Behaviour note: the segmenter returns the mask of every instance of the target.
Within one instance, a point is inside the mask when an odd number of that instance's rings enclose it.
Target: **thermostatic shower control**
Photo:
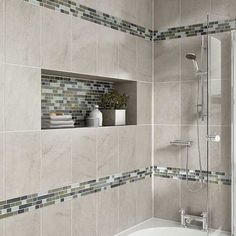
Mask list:
[[[220,142],[221,139],[219,135],[208,135],[207,137],[207,141],[210,142]]]

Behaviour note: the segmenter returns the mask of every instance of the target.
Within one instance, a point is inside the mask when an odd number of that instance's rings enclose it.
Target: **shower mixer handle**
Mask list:
[[[207,141],[210,142],[220,142],[220,139],[221,141],[220,135],[207,135],[206,138],[207,136]]]

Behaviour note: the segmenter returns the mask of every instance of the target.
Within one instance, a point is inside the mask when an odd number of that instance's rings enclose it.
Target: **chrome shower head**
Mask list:
[[[187,52],[186,57],[188,60],[192,60],[194,67],[195,71],[198,72],[199,72],[199,67],[197,62],[197,58],[196,54],[192,53],[188,53]]]

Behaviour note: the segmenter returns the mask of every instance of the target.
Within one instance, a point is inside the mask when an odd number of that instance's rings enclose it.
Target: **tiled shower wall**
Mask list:
[[[1,176],[0,189],[0,200],[7,199],[44,191],[73,183],[101,177],[151,165],[151,139],[152,135],[151,124],[152,112],[151,108],[152,90],[152,45],[149,41],[52,10],[33,5],[21,0],[0,0],[0,68],[1,72],[0,101],[0,172]],[[54,70],[138,81],[137,88],[137,126],[65,130],[51,131],[41,131],[41,69]],[[151,177],[146,180],[140,181],[78,199],[4,219],[0,221],[0,235],[8,236],[85,235],[112,235],[152,216],[151,185]],[[152,0],[138,1],[111,1],[100,1],[96,1],[96,7],[135,23],[151,26],[151,18]],[[94,1],[83,1],[86,6]]]
[[[186,53],[195,52],[200,62],[202,36],[195,36],[195,37],[158,41],[155,42],[154,68],[155,72],[154,83],[154,164],[158,166],[169,167],[185,168],[186,162],[186,149],[179,149],[170,145],[170,141],[177,139],[186,139],[193,140],[193,145],[189,150],[189,165],[191,170],[199,169],[197,141],[196,116],[197,82],[194,73],[192,62],[185,59]],[[213,134],[219,134],[221,137],[221,143],[213,143],[209,145],[209,170],[214,171],[223,172],[230,176],[231,166],[231,154],[230,140],[231,136],[230,115],[231,63],[231,41],[230,32],[211,35],[222,42],[220,59],[222,63],[220,77],[215,77],[212,72],[209,85],[210,96],[209,117],[209,132]],[[201,0],[197,1],[193,0],[155,0],[155,29],[162,29],[206,22],[206,15],[209,14],[210,21],[214,20],[231,19],[236,17],[236,1]],[[171,220],[179,220],[179,209],[184,208],[195,215],[207,210],[207,191],[206,186],[201,190],[194,193],[192,190],[200,188],[202,184],[193,182],[188,184],[184,181],[160,178],[156,177],[155,181],[154,216],[160,218]],[[211,227],[230,231],[231,213],[231,186],[209,184],[209,207]],[[204,122],[200,121],[200,135],[201,153],[203,165],[203,169],[207,168],[206,157],[206,119]],[[220,100],[216,100],[215,95],[220,96]],[[216,88],[220,89],[215,93]],[[214,63],[215,57],[211,63]]]

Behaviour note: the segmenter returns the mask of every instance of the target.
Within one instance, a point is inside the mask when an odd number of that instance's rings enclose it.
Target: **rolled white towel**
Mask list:
[[[72,128],[75,126],[73,125],[49,125],[48,128]]]
[[[65,121],[72,120],[72,115],[50,115],[50,119],[54,121]]]
[[[74,125],[74,121],[72,120],[65,121],[57,120],[50,120],[49,124],[52,125]]]

